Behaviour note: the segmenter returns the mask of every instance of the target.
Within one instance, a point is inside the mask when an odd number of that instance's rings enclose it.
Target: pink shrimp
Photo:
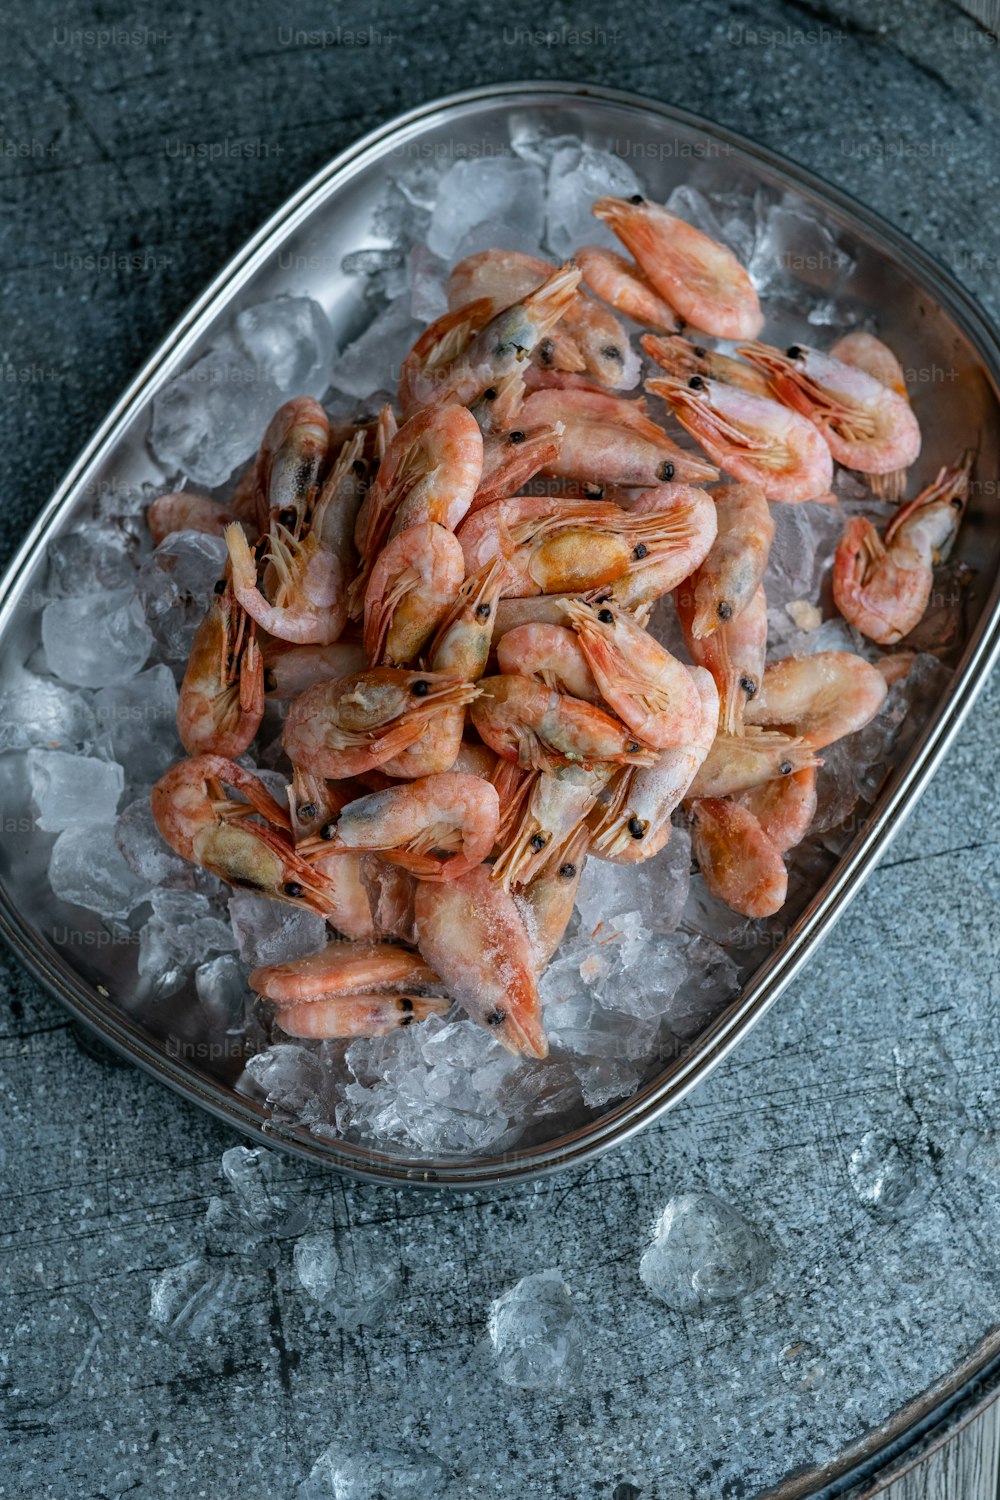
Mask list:
[[[644,326],[672,333],[679,327],[679,320],[674,310],[658,293],[634,262],[614,251],[595,245],[586,245],[574,252],[574,258],[581,271],[585,283],[595,295],[619,312]]]
[[[910,402],[903,369],[895,355],[882,341],[870,333],[855,331],[840,338],[830,349],[830,357],[854,368],[860,369]],[[895,503],[901,501],[906,489],[907,469],[902,468],[885,474],[866,475],[872,494]]]
[[[788,657],[768,664],[759,689],[743,711],[746,723],[783,729],[818,750],[865,726],[881,708],[887,689],[883,674],[861,657],[851,652],[825,651],[802,657]]]
[[[764,832],[751,811],[740,803],[726,799],[705,798],[692,800],[692,850],[708,889],[737,913],[752,918],[761,918],[775,914],[784,904],[787,894],[787,871],[780,852]]]
[[[450,1009],[450,1001],[443,997],[402,994],[370,994],[344,995],[283,1007],[278,1014],[277,1023],[284,1034],[295,1037],[316,1040],[379,1036],[435,1015],[443,1015]]]
[[[799,844],[805,836],[815,816],[817,805],[816,775],[814,768],[810,767],[740,793],[735,800],[751,812],[758,822],[763,832],[779,852],[783,853]]]
[[[314,645],[297,646],[274,639],[267,642],[263,650],[265,691],[270,696],[280,700],[293,699],[313,684],[365,670],[370,663],[362,645],[340,641],[326,646]]]
[[[371,663],[398,665],[414,660],[455,602],[465,577],[463,550],[452,532],[435,522],[425,522],[400,531],[381,552],[370,573],[365,598],[364,623],[364,646]]]
[[[669,305],[688,322],[712,336],[727,339],[754,338],[765,321],[750,277],[730,250],[665,209],[638,196],[628,199],[606,197],[596,200],[591,211],[614,232],[636,259],[646,278]]]
[[[768,500],[796,503],[829,490],[832,480],[831,452],[818,430],[803,416],[774,400],[699,375],[685,382],[669,376],[647,380],[645,389],[663,398],[680,423],[695,437],[716,464],[739,481],[760,486]]]
[[[235,518],[226,507],[204,495],[188,491],[161,494],[151,503],[146,512],[146,519],[154,544],[158,546],[167,536],[180,531],[194,531],[205,535],[223,536],[226,526]]]
[[[934,482],[893,517],[882,538],[869,520],[858,516],[849,521],[835,554],[833,572],[833,596],[840,614],[865,635],[882,645],[894,644],[910,633],[921,621],[931,598],[934,565],[948,558],[965,513],[973,455],[968,451],[957,466],[940,470]]]
[[[690,633],[696,639],[704,638],[739,616],[752,602],[763,580],[775,527],[764,493],[755,485],[737,484],[713,491],[718,523],[716,539],[702,564],[683,585],[684,592],[693,595],[693,608],[689,620]]]
[[[444,674],[412,672],[383,667],[312,685],[292,705],[284,726],[284,749],[293,763],[321,777],[341,778],[359,775],[376,767],[385,767],[388,774],[421,775],[449,769],[461,738],[453,745],[450,737],[427,733],[452,711],[463,710],[477,694],[476,686]],[[420,740],[421,755],[404,764],[403,772],[390,770]]]
[[[524,422],[563,426],[558,453],[547,469],[557,476],[625,486],[646,486],[673,480],[695,484],[718,478],[716,469],[699,456],[679,448],[646,413],[646,403],[592,390],[551,388],[536,390],[525,399],[521,415]]]
[[[322,406],[310,397],[296,397],[283,404],[271,419],[263,437],[247,486],[248,502],[252,503],[259,532],[266,533],[273,519],[278,519],[286,530],[297,535],[315,495],[329,449],[330,423]]]
[[[518,370],[496,387],[488,389],[472,409],[483,435],[483,462],[480,482],[470,508],[471,513],[496,500],[515,493],[541,469],[557,459],[563,431],[562,423],[541,423],[527,428],[520,419],[524,396],[524,379]]]
[[[821,764],[806,741],[776,730],[748,727],[739,736],[720,730],[690,787],[691,795],[697,798],[718,798],[729,797]]]
[[[455,881],[433,883],[419,880],[415,891],[414,915],[419,951],[445,983],[449,992],[474,1020],[488,1029],[508,1050],[538,1058],[547,1056],[548,1046],[542,1023],[536,976],[536,958],[523,916],[509,893],[491,879],[483,865]]]
[[[592,704],[599,704],[604,701],[585,653],[574,631],[561,625],[527,623],[506,633],[497,645],[497,660],[501,673],[536,677],[547,686]]]
[[[482,570],[470,574],[461,585],[453,604],[440,621],[437,632],[429,647],[429,660],[434,671],[450,674],[471,682],[478,681],[486,671],[493,637],[497,607],[506,579],[506,561],[501,557],[486,565]]]
[[[330,942],[323,949],[300,958],[254,969],[249,976],[250,988],[279,1007],[316,1002],[336,996],[402,991],[440,985],[439,977],[422,956],[390,943],[372,942]]]
[[[537,971],[541,974],[548,965],[562,939],[573,913],[576,895],[585,863],[590,834],[586,825],[581,825],[561,848],[557,857],[552,857],[515,895],[515,902],[523,915],[535,957]]]
[[[608,714],[594,706],[555,691],[532,678],[514,675],[501,675],[482,679],[480,695],[470,710],[473,724],[481,737],[501,757],[527,767],[545,770],[572,763],[588,766],[597,761],[645,765],[655,760],[655,753]]]
[[[214,594],[207,613],[196,632],[179,694],[177,708],[177,728],[182,744],[189,755],[211,753],[231,758],[245,752],[259,729],[264,711],[264,669],[254,623],[236,601],[230,584],[223,579],[221,591]]]
[[[685,585],[675,591],[674,602],[687,648],[694,661],[710,672],[717,686],[720,699],[721,726],[731,735],[739,735],[743,723],[745,706],[758,691],[765,668],[767,637],[767,603],[763,587],[759,587],[749,605],[709,636],[696,637],[693,632],[695,601],[694,591]]]
[[[785,353],[759,342],[739,346],[738,352],[767,375],[774,396],[817,426],[835,459],[848,468],[867,473],[884,474],[907,468],[918,457],[921,445],[920,427],[905,397],[860,369],[802,345],[791,345]]]
[[[653,335],[644,335],[641,340],[642,347],[668,375],[687,381],[698,375],[766,398],[770,393],[767,378],[753,366],[718,351],[708,349],[680,336],[661,337]]]
[[[546,867],[561,862],[564,850],[576,839],[600,794],[614,773],[612,765],[602,764],[588,769],[575,765],[561,767],[553,772],[532,771],[505,809],[499,842],[503,845],[492,870],[492,878],[507,886],[529,884]]]
[[[610,599],[621,608],[634,612],[648,608],[655,600],[676,587],[702,564],[714,543],[717,533],[717,509],[708,492],[696,487],[669,483],[627,500],[623,507],[635,527],[634,546],[625,575],[614,581],[609,589],[592,593],[596,600]],[[644,527],[650,527],[648,534],[639,534]]]

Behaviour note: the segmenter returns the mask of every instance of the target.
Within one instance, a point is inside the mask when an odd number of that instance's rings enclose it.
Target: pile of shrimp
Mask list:
[[[567,927],[586,858],[634,865],[665,847],[675,814],[689,818],[694,854],[709,891],[747,918],[776,914],[787,897],[786,853],[804,838],[815,813],[818,752],[866,725],[912,657],[832,651],[768,661],[764,576],[775,525],[770,507],[828,498],[836,463],[865,477],[880,498],[900,500],[922,440],[897,360],[874,336],[853,332],[824,353],[800,344],[782,351],[757,341],[764,321],[752,281],[731,251],[654,203],[637,197],[595,201],[592,212],[620,238],[623,253],[587,245],[561,267],[503,249],[470,255],[450,273],[447,312],[423,331],[402,363],[396,402],[352,423],[334,423],[313,398],[291,399],[276,412],[228,507],[189,492],[160,496],[147,514],[155,540],[183,527],[224,535],[229,556],[195,640],[179,697],[178,727],[187,758],[163,775],[151,794],[156,825],[172,849],[227,882],[322,915],[335,933],[323,951],[250,975],[285,1035],[312,1038],[370,1037],[458,1005],[512,1051],[540,1059],[548,1051],[537,986]],[[900,643],[927,610],[934,565],[947,555],[966,507],[969,455],[897,511],[882,535],[867,519],[851,519],[833,561],[833,599],[848,624],[882,647]],[[258,735],[268,698],[284,705],[283,750],[292,770],[286,806],[240,760]],[[632,390],[642,370],[622,317],[642,326],[641,347],[658,371],[644,382],[699,447],[680,447]],[[692,665],[675,658],[646,628],[655,603],[671,594]]]

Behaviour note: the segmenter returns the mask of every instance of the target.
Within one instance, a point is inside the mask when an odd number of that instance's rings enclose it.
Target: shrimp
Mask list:
[[[753,366],[717,351],[708,349],[680,336],[663,337],[647,334],[640,341],[644,350],[669,375],[685,380],[700,376],[765,397],[770,394],[767,378]]]
[[[719,696],[711,675],[702,668],[693,668],[691,674],[700,702],[702,715],[689,743],[662,752],[651,767],[638,769],[627,768],[618,774],[599,799],[590,821],[592,838],[591,851],[600,859],[614,863],[638,863],[658,854],[669,840],[672,813],[680,803],[714,743],[719,715]]]
[[[293,764],[322,777],[343,778],[359,775],[378,766],[388,767],[425,735],[424,760],[430,762],[429,770],[407,769],[402,774],[414,776],[447,769],[458,749],[438,734],[426,735],[450,710],[463,710],[477,694],[477,686],[443,674],[412,672],[383,667],[312,685],[294,701],[286,719],[283,738],[285,750]]]
[[[374,942],[332,942],[319,951],[300,958],[254,969],[249,976],[250,988],[279,1007],[319,1001],[342,995],[388,993],[441,985],[438,976],[423,957],[393,944]]]
[[[758,822],[763,832],[779,852],[783,853],[799,844],[805,836],[815,816],[817,805],[817,795],[815,769],[811,767],[740,793],[735,800],[751,812]]]
[[[414,913],[419,951],[444,982],[449,992],[474,1020],[488,1029],[509,1051],[543,1059],[549,1048],[544,1032],[536,976],[536,958],[523,916],[509,893],[489,878],[488,868],[481,866],[455,881],[434,883],[418,881],[414,899]]]
[[[597,765],[589,769],[570,764],[552,772],[533,772],[505,814],[501,838],[503,848],[493,867],[492,878],[507,886],[529,884],[549,863],[561,861],[563,849],[576,837],[615,770],[611,765]]]
[[[841,337],[829,350],[830,358],[862,371],[894,391],[908,401],[909,397],[903,370],[895,354],[880,340],[872,334],[862,331],[855,331]]]
[[[623,611],[609,603],[588,605],[578,601],[566,605],[566,614],[578,637],[582,652],[604,700],[634,734],[654,749],[666,749],[688,743],[700,724],[700,700],[689,670]]]
[[[767,374],[773,395],[780,401],[815,424],[826,441],[834,458],[846,467],[864,473],[884,474],[907,468],[920,455],[921,430],[906,398],[861,369],[802,345],[791,345],[784,353],[758,341],[740,346],[737,352]]]
[[[147,508],[146,519],[154,543],[157,547],[167,536],[180,531],[192,531],[207,535],[222,536],[227,525],[235,518],[222,504],[195,492],[183,491],[161,494]]]
[[[721,626],[739,616],[750,604],[763,580],[775,527],[764,493],[755,485],[737,484],[714,491],[718,529],[715,541],[701,566],[684,584],[684,590],[694,596],[689,626],[691,635],[697,640],[709,636]]]
[[[546,470],[557,476],[625,486],[647,486],[672,480],[695,484],[718,478],[717,470],[698,455],[683,450],[647,415],[645,402],[591,390],[550,388],[533,391],[523,402],[521,417],[524,422],[563,426],[558,452]]]
[[[450,1008],[451,1001],[443,997],[397,994],[360,994],[345,995],[282,1007],[276,1019],[283,1033],[294,1037],[312,1039],[333,1039],[379,1036],[435,1015],[444,1015]]]
[[[966,511],[973,454],[965,452],[958,466],[941,469],[933,483],[893,517],[882,538],[868,519],[859,516],[849,520],[835,554],[833,569],[833,597],[842,616],[873,641],[883,645],[895,644],[916,627],[928,608],[933,582],[933,565],[947,559]]]
[[[581,271],[584,282],[595,295],[622,314],[645,326],[672,333],[680,326],[678,317],[673,309],[658,293],[634,262],[614,251],[595,245],[586,245],[574,252],[574,259]]]
[[[177,726],[180,739],[189,756],[210,753],[230,758],[244,753],[259,729],[264,711],[264,668],[253,621],[235,600],[230,583],[221,579],[206,615],[195,634],[177,703]]]
[[[513,675],[485,677],[480,684],[481,691],[470,711],[473,724],[481,737],[497,754],[526,768],[553,770],[563,764],[576,763],[588,766],[597,761],[645,765],[654,761],[656,753],[610,716],[598,708],[551,689],[532,678]]]
[[[663,398],[680,423],[693,435],[717,465],[739,481],[759,485],[767,499],[791,504],[828,491],[832,482],[832,453],[819,432],[804,416],[775,400],[697,374],[685,382],[671,376],[649,379],[645,389]]]
[[[635,544],[624,576],[614,581],[609,589],[592,591],[597,602],[611,600],[621,608],[634,613],[651,607],[655,600],[676,587],[703,563],[717,536],[717,509],[707,491],[686,485],[672,484],[657,487],[629,500],[624,508],[634,527],[650,529],[644,534],[635,533]]]
[[[377,934],[367,890],[362,878],[362,855],[310,855],[307,848],[316,846],[316,831],[329,825],[353,796],[349,782],[333,783],[295,767],[288,793],[293,836],[297,852],[307,859],[312,868],[324,877],[330,892],[329,923],[350,940],[373,939]]]
[[[370,663],[362,646],[341,641],[324,646],[318,645],[296,646],[272,639],[263,647],[264,669],[264,687],[267,694],[279,700],[293,699],[313,684],[365,670]]]
[[[562,423],[545,423],[526,428],[519,419],[524,397],[524,380],[520,371],[516,371],[497,386],[489,388],[472,409],[483,435],[483,461],[480,482],[470,508],[473,512],[494,501],[515,493],[541,469],[557,459],[563,431]]]
[[[297,853],[291,842],[289,813],[274,800],[256,775],[220,755],[200,755],[173,765],[155,784],[151,793],[152,812],[162,839],[179,855],[238,888],[251,890],[326,917],[331,907],[332,892],[326,881]],[[247,802],[236,802],[225,795],[225,785],[247,797]],[[264,822],[247,821],[256,813]]]
[[[399,865],[391,864],[374,854],[361,854],[359,858],[361,880],[367,896],[375,932],[382,937],[393,937],[409,944],[416,944],[413,910],[417,880]],[[352,856],[338,855],[337,861],[351,863]]]
[[[590,836],[586,825],[581,825],[561,849],[558,858],[552,858],[515,896],[515,901],[524,918],[534,953],[538,973],[544,971],[559,945],[573,913],[576,895],[585,863]]]
[[[689,323],[711,335],[725,339],[754,338],[763,326],[764,318],[750,278],[731,251],[662,207],[636,195],[630,199],[603,197],[594,202],[592,213],[612,229],[636,260],[643,273],[661,297]]]
[[[788,657],[768,664],[760,688],[743,712],[747,724],[782,728],[813,749],[820,749],[864,727],[880,709],[887,692],[886,680],[876,667],[852,652],[826,651],[803,657]]]
[[[320,474],[327,458],[330,433],[329,421],[320,403],[310,397],[297,397],[283,404],[270,420],[259,449],[248,485],[248,495],[252,499],[259,531],[266,532],[273,519],[278,519],[285,530],[298,535],[317,488]]]
[[[526,296],[493,317],[493,302],[481,298],[429,326],[403,361],[399,389],[400,403],[407,417],[424,406],[456,402],[466,406],[529,358],[536,347],[552,332],[576,293],[581,273],[567,263]]]
[[[717,734],[711,748],[691,784],[691,796],[698,798],[719,798],[732,796],[769,782],[823,764],[816,757],[811,746],[802,739],[774,730],[751,727],[736,737],[723,730]]]
[[[604,701],[583,648],[572,630],[560,625],[530,623],[515,628],[504,635],[497,647],[497,661],[502,674],[536,677],[547,686],[592,704],[599,704]]]
[[[787,871],[780,852],[764,832],[754,814],[740,803],[725,799],[694,799],[691,804],[692,851],[709,891],[738,914],[751,918],[761,918],[775,914],[784,903],[787,895]]]
[[[455,529],[469,508],[480,482],[483,459],[483,438],[474,416],[462,406],[449,405],[418,413],[391,436],[374,481],[359,509],[354,537],[362,567],[348,592],[351,619],[362,616],[369,574],[389,538],[414,525],[434,521],[449,530]]]
[[[535,595],[525,598],[502,598],[497,602],[494,631],[494,641],[497,645],[512,630],[526,624],[563,624],[565,620],[565,604],[577,596],[572,594]]]
[[[321,840],[329,833],[328,849],[332,854],[342,849],[376,851],[388,862],[398,864],[423,880],[455,880],[481,863],[493,847],[499,821],[499,800],[494,786],[480,777],[453,771],[421,778],[373,792],[348,804],[333,824],[322,829]],[[299,847],[306,854],[311,846],[304,844]]]
[[[764,672],[767,640],[767,603],[763,587],[759,586],[748,606],[708,636],[696,637],[692,629],[695,606],[694,590],[685,585],[675,591],[674,602],[687,648],[694,661],[710,672],[718,688],[720,702],[721,726],[729,735],[738,735],[742,729],[745,705],[757,694]]]
[[[456,600],[465,575],[463,550],[452,532],[435,522],[424,522],[401,531],[383,548],[369,576],[364,609],[364,647],[372,663],[401,664],[415,659]]]
[[[498,604],[506,579],[506,564],[503,558],[497,558],[482,570],[467,577],[459,589],[454,603],[441,620],[429,650],[429,660],[434,671],[451,674],[470,682],[478,681],[486,670],[491,647]]]

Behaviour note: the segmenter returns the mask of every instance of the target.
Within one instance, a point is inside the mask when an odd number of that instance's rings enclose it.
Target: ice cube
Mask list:
[[[508,224],[487,220],[474,226],[465,233],[454,250],[452,257],[453,264],[457,264],[469,256],[490,250],[510,250],[538,258],[542,255],[541,247],[537,239],[527,233],[517,224]]]
[[[359,1452],[357,1441],[345,1440],[332,1442],[319,1454],[308,1475],[296,1490],[296,1500],[443,1500],[449,1476],[445,1465],[433,1455],[421,1449],[401,1446],[386,1447],[383,1443]]]
[[[159,654],[168,661],[187,663],[196,630],[205,616],[215,583],[224,573],[228,556],[224,538],[190,531],[169,534],[142,566],[138,587],[145,605],[147,620],[155,635]]]
[[[197,965],[194,976],[196,992],[205,1015],[213,1026],[231,1032],[241,1031],[247,1003],[251,995],[243,968],[232,953],[226,952]]]
[[[95,696],[95,710],[100,728],[108,734],[113,752],[126,771],[130,784],[139,785],[153,782],[175,761],[182,758],[184,752],[176,731],[178,692],[172,671],[163,663],[141,672],[127,682],[102,688]]]
[[[223,484],[236,467],[255,453],[269,418],[281,403],[281,393],[271,377],[260,370],[248,355],[226,344],[211,350],[161,388],[154,397],[149,443],[156,457],[170,474],[181,474],[210,488]]]
[[[447,311],[447,297],[445,287],[447,264],[423,244],[416,244],[410,252],[407,262],[407,267],[410,291],[410,312],[414,319],[428,323],[435,320]]]
[[[91,595],[54,600],[46,605],[42,615],[42,640],[49,669],[59,678],[76,686],[96,688],[125,681],[134,676],[145,663],[153,644],[153,636],[146,622],[141,602],[134,590],[122,589]]]
[[[116,844],[114,827],[97,824],[87,824],[66,829],[58,835],[50,856],[49,882],[57,899],[92,910],[108,918],[124,918],[146,899],[150,883],[133,873]]]
[[[88,529],[57,535],[49,542],[46,549],[49,565],[49,587],[52,593],[70,596],[102,590],[134,587],[136,570],[135,548],[129,536],[118,528],[92,526]]]
[[[329,1083],[329,1074],[316,1052],[306,1047],[292,1044],[278,1044],[249,1058],[239,1087],[248,1092],[263,1094],[275,1118],[309,1124],[328,1118],[326,1099]]]
[[[548,170],[548,193],[546,231],[546,242],[553,256],[560,260],[567,259],[581,244],[594,243],[621,250],[621,244],[611,230],[592,215],[592,205],[601,196],[628,197],[644,191],[642,184],[628,163],[620,157],[586,143],[563,144],[553,152]]]
[[[230,925],[212,914],[207,898],[202,893],[180,890],[155,890],[151,895],[153,914],[139,932],[138,974],[151,982],[155,995],[164,996],[176,991],[199,962],[211,954],[229,951],[236,945]]]
[[[293,1198],[282,1180],[283,1172],[274,1153],[262,1148],[233,1147],[222,1154],[222,1170],[248,1220],[262,1233],[278,1238],[297,1237],[308,1227],[312,1214],[311,1207]]]
[[[151,1283],[150,1317],[172,1334],[201,1339],[209,1333],[213,1325],[225,1312],[234,1282],[231,1271],[226,1267],[210,1263],[199,1255],[161,1272]]]
[[[324,947],[327,935],[326,923],[323,918],[314,913],[288,905],[254,893],[239,891],[229,899],[229,912],[242,961],[251,967],[281,963],[317,952]]]
[[[91,757],[74,755],[63,751],[34,749],[28,752],[27,761],[33,799],[38,811],[38,828],[50,833],[88,823],[108,823],[113,821],[124,786],[124,772],[120,764]]]
[[[774,1255],[766,1240],[736,1209],[708,1192],[679,1194],[668,1202],[656,1225],[654,1239],[642,1256],[639,1275],[649,1290],[675,1312],[688,1313],[743,1297],[758,1288],[765,1279]]]
[[[623,1012],[605,1008],[591,991],[579,989],[560,992],[562,997],[546,1004],[544,1013],[546,1030],[553,1051],[565,1053],[580,1083],[583,1100],[590,1107],[601,1107],[612,1099],[628,1097],[637,1088],[642,1076],[646,1059],[652,1054],[658,1031],[656,1019],[631,1016]],[[543,994],[555,991],[550,969],[543,983]]]
[[[333,331],[323,308],[311,297],[286,295],[245,309],[235,319],[235,339],[238,346],[249,358],[262,379],[272,382],[282,400],[303,394],[320,398],[328,387],[336,349]],[[261,435],[254,433],[255,446]]]
[[[492,1303],[488,1319],[488,1330],[501,1378],[508,1385],[525,1389],[559,1391],[572,1386],[582,1371],[586,1345],[586,1329],[559,1271],[547,1269],[523,1278]]]
[[[747,270],[759,294],[781,301],[782,305],[804,315],[815,312],[818,293],[839,287],[853,269],[854,262],[829,229],[810,214],[803,205],[790,198],[766,206],[761,216],[752,253],[747,262]]]
[[[331,376],[331,384],[337,390],[352,396],[366,398],[379,391],[396,388],[403,360],[421,332],[423,325],[411,315],[408,299],[401,297],[390,303],[344,351],[335,362]]]
[[[24,671],[0,697],[0,752],[29,749],[36,746],[80,751],[91,747],[96,735],[96,725],[91,707],[83,696],[50,680]]]
[[[684,183],[674,189],[667,200],[667,206],[670,211],[713,239],[728,246],[744,266],[751,260],[757,236],[757,213],[753,199],[744,194],[713,194],[709,197],[691,184]]]
[[[499,222],[524,234],[527,239],[538,243],[542,234],[544,209],[544,177],[538,166],[511,156],[457,160],[442,176],[427,235],[427,244],[434,253],[447,260],[452,259],[459,244],[471,229],[485,221]]]
[[[883,1131],[867,1131],[848,1159],[848,1174],[853,1188],[860,1202],[876,1217],[896,1221],[914,1209],[925,1195],[929,1184],[926,1164],[920,1161],[912,1143],[903,1143]]]
[[[735,1000],[740,991],[740,978],[738,965],[731,955],[711,939],[698,934],[677,933],[667,940],[673,945],[677,966],[673,976],[674,990],[664,1006],[663,1013],[671,1031],[682,1040],[689,1040],[697,1036]],[[750,947],[749,934],[745,929],[741,941]]]
[[[576,899],[582,926],[592,934],[602,924],[613,926],[614,918],[634,911],[649,932],[668,932],[677,927],[687,896],[690,877],[690,834],[683,826],[673,828],[667,845],[655,859],[634,865],[617,865],[592,858],[588,860],[581,877]]]
[[[256,1270],[265,1270],[276,1266],[280,1258],[280,1248],[278,1242],[262,1233],[246,1216],[237,1200],[212,1196],[205,1214],[204,1229],[206,1252],[213,1257],[233,1257],[251,1263]]]
[[[297,1240],[293,1254],[295,1270],[300,1283],[310,1296],[342,1326],[352,1331],[362,1325],[371,1326],[380,1321],[398,1292],[400,1279],[397,1267],[386,1259],[382,1241],[365,1242],[357,1230],[339,1246],[333,1234],[326,1232],[306,1235]]]
[[[148,796],[144,796],[130,803],[118,816],[115,828],[116,843],[128,866],[150,889],[155,886],[192,887],[195,881],[195,867],[172,851],[162,838],[156,825]]]

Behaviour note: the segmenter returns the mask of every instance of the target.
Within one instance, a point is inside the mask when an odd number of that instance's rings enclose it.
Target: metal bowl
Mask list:
[[[372,215],[390,176],[406,158],[478,156],[505,149],[513,120],[529,118],[555,133],[575,133],[632,161],[658,200],[686,180],[710,191],[754,190],[791,195],[834,233],[854,264],[837,291],[870,313],[912,377],[925,446],[913,480],[924,484],[962,443],[978,446],[978,475],[957,555],[974,570],[954,677],[858,827],[846,832],[812,889],[804,892],[772,950],[756,954],[738,1000],[678,1055],[661,1059],[655,1075],[628,1101],[553,1137],[494,1158],[418,1160],[383,1153],[271,1121],[267,1109],[233,1088],[243,1059],[208,1045],[171,1046],[171,1033],[156,1011],[130,1005],[135,989],[135,946],[102,942],[99,918],[55,900],[45,877],[50,839],[24,818],[25,791],[15,771],[0,766],[0,931],[37,978],[105,1041],[183,1095],[248,1135],[368,1179],[471,1187],[536,1176],[582,1162],[620,1142],[670,1108],[714,1067],[773,1003],[867,877],[936,767],[978,691],[1000,645],[1000,530],[993,516],[1000,435],[1000,347],[994,332],[962,288],[931,258],[862,206],[793,164],[709,122],[661,104],[617,91],[571,85],[526,83],[466,91],[408,113],[358,142],[307,183],[253,238],[198,299],[121,398],[37,518],[0,586],[0,689],[37,643],[40,589],[48,541],[86,515],[105,484],[164,480],[146,445],[152,397],[164,382],[204,351],[221,325],[243,307],[283,292],[307,293],[321,302],[344,341],[359,331],[360,295],[356,280],[340,270],[344,253],[377,242]],[[838,270],[802,255],[802,268],[820,297]],[[785,343],[794,328],[777,317],[763,334]]]

